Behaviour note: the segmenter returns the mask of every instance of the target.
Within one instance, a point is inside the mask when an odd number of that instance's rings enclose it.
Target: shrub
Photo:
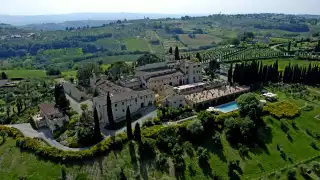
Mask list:
[[[155,140],[149,138],[145,138],[143,143],[139,146],[139,151],[140,149],[141,154],[150,158],[154,158],[156,155],[156,144]]]
[[[157,157],[156,158],[156,164],[159,169],[164,170],[168,169],[169,168],[167,160],[167,157],[161,153],[158,153]]]
[[[276,170],[274,177],[275,175],[275,179],[280,179],[281,177],[281,172],[277,171]]]
[[[311,105],[307,105],[302,108],[301,109],[301,110],[306,111],[311,111],[315,108]]]
[[[299,169],[300,167],[300,171],[302,176],[307,176],[310,172],[311,174],[311,171],[309,167],[305,164],[301,164],[303,165],[300,165]]]
[[[296,178],[296,170],[293,168],[289,170],[287,175],[289,180],[295,180]]]
[[[204,129],[200,121],[198,120],[194,120],[196,121],[192,121],[187,127],[187,130],[190,134],[192,138],[197,140],[199,138],[203,135]]]
[[[182,147],[185,151],[190,157],[194,157],[194,152],[192,144],[188,141],[184,143],[183,143]]]
[[[317,173],[319,173],[320,171],[320,162],[314,161],[312,163],[311,161],[311,166],[313,171]]]
[[[299,115],[300,113],[300,111],[298,107],[294,104],[290,102],[286,101],[282,101],[282,102],[271,103],[267,105],[264,107],[264,111],[268,112],[270,114],[275,117],[279,119],[284,118],[293,118]]]
[[[316,143],[317,142],[312,141],[314,142],[310,142],[312,143],[310,144],[312,147],[313,148],[316,150],[320,150],[319,149]]]
[[[221,137],[220,133],[216,133],[212,138],[214,146],[215,145],[221,147],[222,146],[221,139],[220,135]]]
[[[239,152],[241,156],[248,156],[249,154],[249,148],[247,146],[240,144],[239,147]]]
[[[199,147],[197,151],[197,154],[199,159],[199,163],[204,165],[205,164],[208,162],[210,156],[209,155],[208,150],[202,147]]]

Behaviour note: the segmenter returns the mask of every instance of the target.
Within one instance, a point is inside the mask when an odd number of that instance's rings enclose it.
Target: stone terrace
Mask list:
[[[207,90],[197,93],[192,94],[185,96],[186,100],[191,102],[194,104],[203,103],[218,99],[225,96],[241,93],[247,92],[249,91],[249,87],[245,87],[235,86],[237,87],[230,86],[226,85],[228,86],[223,86],[219,88]]]

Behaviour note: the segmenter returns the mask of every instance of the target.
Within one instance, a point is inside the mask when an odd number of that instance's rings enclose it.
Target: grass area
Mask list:
[[[77,75],[77,71],[69,70],[71,71],[65,71],[61,72],[62,76],[65,76],[63,77],[68,76],[76,77]]]
[[[1,156],[0,161],[0,179],[7,180],[19,179],[19,177],[26,177],[26,179],[39,180],[47,179],[48,180],[55,180],[60,177],[61,165],[47,161],[43,161],[38,159],[35,155],[25,152],[21,152],[20,149],[16,148],[15,142],[16,141],[10,138],[7,138],[6,142],[0,146],[0,152]],[[2,142],[2,138],[0,141]]]
[[[109,64],[102,64],[101,66],[103,70],[104,71],[108,69],[111,65]]]
[[[309,66],[310,62],[313,66],[315,64],[320,65],[320,61],[309,61],[305,60],[289,59],[277,59],[278,61],[279,66],[279,70],[284,70],[285,66],[287,66],[290,62],[292,66],[297,64],[301,66]],[[269,64],[269,65],[273,64],[276,60],[276,59],[272,60],[262,60],[263,64]]]
[[[221,39],[210,35],[204,34],[196,34],[194,38],[190,38],[189,35],[185,34],[181,34],[183,35],[179,35],[179,37],[182,42],[190,47],[195,48],[199,48],[197,47],[211,45],[213,43],[218,43],[222,40]]]
[[[19,78],[36,77],[45,77],[46,75],[45,71],[41,70],[30,70],[20,69],[16,69],[14,70],[4,70],[1,72],[5,72],[9,78]]]
[[[128,51],[138,51],[136,50],[143,51],[149,51],[149,48],[147,40],[142,38],[134,38],[130,39],[126,39],[124,43],[125,43]]]
[[[291,41],[291,39],[276,37],[271,37],[270,40],[271,43],[286,43],[290,41]]]

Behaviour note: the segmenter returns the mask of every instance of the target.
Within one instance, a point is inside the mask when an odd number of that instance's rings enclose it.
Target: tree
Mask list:
[[[215,77],[216,70],[220,69],[220,64],[217,60],[213,59],[215,60],[211,60],[209,63],[209,65],[207,69],[206,70],[207,74],[209,74],[213,80]]]
[[[175,60],[180,60],[180,56],[179,49],[176,45],[175,52]]]
[[[134,135],[134,139],[138,142],[142,142],[141,136],[141,132],[140,125],[141,124],[137,123],[135,125]]]
[[[231,44],[237,46],[240,44],[240,40],[238,38],[234,38],[231,40]]]
[[[67,112],[69,109],[70,103],[68,99],[67,99],[65,94],[63,92],[61,95],[60,93],[58,107],[64,114],[67,114]]]
[[[238,99],[237,97],[236,101],[239,106],[240,111],[240,115],[244,117],[248,116],[253,119],[255,120],[259,118],[261,116],[262,112],[262,106],[258,98],[252,93],[242,94]]]
[[[171,46],[169,49],[169,53],[172,54],[173,52],[173,50]]]
[[[108,91],[107,98],[107,112],[108,120],[110,125],[114,125],[115,122],[114,121],[112,109],[112,105],[110,95],[110,94]]]
[[[94,135],[97,141],[101,139],[100,123],[97,109],[95,106],[94,111]]]
[[[131,140],[133,139],[132,127],[131,122],[131,115],[129,105],[127,108],[126,115],[126,119],[127,133],[128,139]]]
[[[291,50],[291,41],[289,41],[288,46],[288,52],[292,51]]]
[[[122,180],[127,180],[127,179],[122,168],[121,167],[121,171],[119,177],[120,175],[119,179]]]
[[[137,59],[137,64],[135,65],[139,66],[143,66],[143,65],[155,63],[163,61],[163,60],[158,57],[157,55],[149,53],[147,53]]]
[[[93,74],[98,74],[102,72],[102,69],[99,65],[95,63],[89,63],[85,64],[79,68],[77,74],[78,84],[84,87],[89,87],[90,85],[90,76],[91,78]]]
[[[229,69],[228,72],[228,81],[230,85],[234,84],[232,82],[233,78],[232,80],[233,73],[232,75],[233,71],[233,64],[231,64]]]
[[[196,58],[201,62],[202,62],[202,58],[200,54],[201,53],[196,53]]]
[[[2,72],[1,75],[1,79],[8,79],[8,78],[5,72]]]

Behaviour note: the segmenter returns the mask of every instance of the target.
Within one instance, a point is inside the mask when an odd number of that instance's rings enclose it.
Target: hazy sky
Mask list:
[[[125,12],[148,13],[184,14],[211,14],[220,12],[229,14],[240,13],[263,13],[261,12],[300,14],[320,14],[320,0],[0,0],[0,14],[21,15],[59,14],[82,12]]]

